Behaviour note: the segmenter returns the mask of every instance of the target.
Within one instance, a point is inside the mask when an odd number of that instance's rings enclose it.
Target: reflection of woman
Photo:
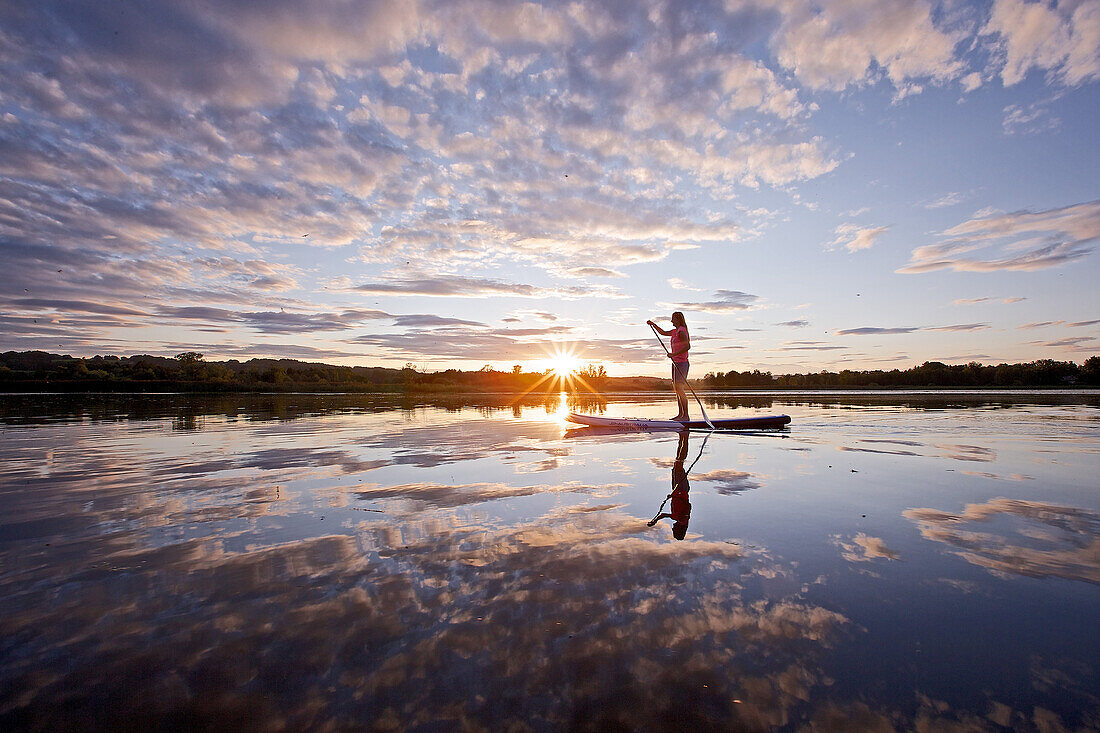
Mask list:
[[[674,522],[672,530],[673,536],[678,540],[683,540],[686,534],[690,517],[691,506],[688,498],[689,494],[689,485],[686,471],[684,465],[688,450],[688,431],[680,431],[676,457],[672,469],[672,491],[664,501],[671,501],[670,512],[666,513],[659,512],[647,525],[652,527],[663,518],[671,518]]]
[[[689,361],[688,352],[690,348],[690,338],[683,312],[677,311],[672,314],[671,318],[673,330],[663,330],[651,320],[646,323],[663,335],[671,337],[670,342],[669,357],[672,361],[672,382],[677,395],[678,413],[672,420],[683,421],[688,420],[688,402],[685,389],[689,368]]]

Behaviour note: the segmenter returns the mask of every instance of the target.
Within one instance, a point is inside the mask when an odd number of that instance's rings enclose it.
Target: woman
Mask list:
[[[688,402],[685,390],[689,368],[689,361],[688,352],[690,348],[690,339],[684,316],[682,312],[677,311],[672,314],[671,318],[673,329],[667,331],[659,327],[651,319],[646,323],[662,335],[671,336],[669,357],[672,361],[672,375],[673,385],[677,395],[678,413],[672,420],[681,421],[688,421]]]

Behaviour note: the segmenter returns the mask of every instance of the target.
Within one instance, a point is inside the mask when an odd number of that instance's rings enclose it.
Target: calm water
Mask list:
[[[785,431],[749,434],[567,433],[560,416],[569,406],[605,414],[667,417],[676,407],[661,394],[568,406],[557,398],[518,405],[490,397],[428,403],[359,396],[0,396],[0,728],[86,729],[136,725],[168,728],[589,729],[940,729],[1100,728],[1100,395],[788,394],[712,397],[710,416],[786,413],[794,419]]]

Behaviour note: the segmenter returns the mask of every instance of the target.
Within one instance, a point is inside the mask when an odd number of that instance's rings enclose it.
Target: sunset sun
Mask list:
[[[581,362],[576,356],[568,352],[557,352],[550,361],[550,367],[557,376],[563,378],[569,377],[576,373],[581,367]]]

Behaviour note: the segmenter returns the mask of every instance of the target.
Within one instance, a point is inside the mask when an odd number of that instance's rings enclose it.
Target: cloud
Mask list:
[[[860,327],[858,328],[835,330],[836,335],[881,335],[906,334],[921,330],[923,330],[919,327]]]
[[[1006,87],[1022,82],[1032,68],[1048,71],[1055,78],[1067,86],[1076,86],[1100,77],[1100,57],[1096,52],[1100,38],[1100,8],[1093,2],[1050,4],[1025,0],[996,0],[982,33],[998,35],[998,46],[1004,60],[999,73]]]
[[[1010,297],[1004,298],[985,296],[976,298],[962,298],[952,301],[956,305],[972,305],[990,302],[1000,302],[1006,304],[1011,304],[1027,300],[1027,297]]]
[[[394,485],[358,485],[355,494],[358,499],[369,500],[379,500],[395,498],[434,507],[453,507],[494,501],[538,494],[542,495],[554,492],[585,493],[595,492],[594,488],[570,485],[564,486],[537,485],[533,486],[512,486],[502,483],[436,484],[424,482]]]
[[[681,303],[673,305],[677,309],[713,313],[723,313],[749,310],[758,307],[755,303],[761,299],[757,296],[739,291],[725,290],[714,291],[714,300],[702,302]]]
[[[965,194],[958,192],[951,192],[924,204],[924,208],[931,209],[943,208],[957,205],[968,198]]]
[[[770,350],[783,352],[788,351],[815,351],[822,352],[829,351],[844,350],[848,348],[843,346],[836,345],[795,343],[796,344],[787,344]]]
[[[838,335],[887,335],[906,334],[916,332],[969,332],[991,328],[988,323],[969,323],[967,324],[957,324],[942,326],[902,327],[864,327],[848,329],[841,329],[834,332]]]
[[[1041,346],[1049,348],[1064,348],[1071,349],[1090,350],[1095,348],[1095,344],[1100,340],[1094,337],[1066,337],[1046,342],[1039,342]]]
[[[832,250],[842,246],[850,252],[855,252],[872,247],[880,236],[887,231],[890,227],[863,227],[849,223],[840,225],[835,230],[836,238],[827,244],[827,249]]]
[[[1037,577],[1054,577],[1100,583],[1100,570],[1095,561],[1095,554],[1100,542],[1100,516],[1087,510],[1039,502],[997,498],[981,504],[968,504],[963,512],[956,514],[928,508],[915,508],[904,511],[902,515],[915,523],[924,538],[946,544],[960,557],[992,572]]]
[[[937,356],[932,360],[939,361],[946,363],[959,362],[967,362],[983,360],[992,360],[994,357],[989,354],[979,353],[944,356]]]
[[[479,322],[440,316],[432,314],[412,314],[408,315],[399,315],[393,317],[395,326],[416,328],[433,327],[470,326],[484,326],[485,324]]]
[[[897,560],[901,556],[898,552],[887,547],[883,539],[867,535],[859,532],[850,542],[844,542],[839,537],[835,539],[837,545],[841,548],[843,557],[850,562],[864,562],[878,559]]]
[[[559,315],[551,312],[543,311],[524,310],[520,309],[513,312],[513,321],[518,322],[525,318],[532,318],[546,322],[555,322],[559,320]]]
[[[783,24],[772,41],[781,65],[790,70],[806,85],[815,89],[839,91],[851,85],[861,86],[873,82],[876,73],[883,74],[899,91],[913,88],[914,80],[928,80],[939,83],[955,78],[964,67],[953,54],[957,36],[937,28],[933,18],[933,8],[924,1],[891,0],[859,5],[837,2],[813,2],[798,0],[784,4]]]
[[[716,492],[722,495],[735,495],[761,487],[759,480],[750,473],[728,469],[717,469],[710,471],[691,474],[691,480],[712,484]]]
[[[810,321],[803,319],[794,320],[778,323],[774,325],[783,326],[797,328],[805,327],[810,325]]]
[[[1037,212],[1025,211],[991,215],[966,221],[943,232],[944,241],[919,247],[913,250],[910,263],[896,271],[900,273],[922,273],[942,269],[978,272],[1006,270],[1030,271],[1057,266],[1082,259],[1092,252],[1092,245],[1100,236],[1100,200]],[[1003,255],[998,258],[977,258],[970,253],[997,248]]]
[[[674,277],[667,280],[668,285],[674,289],[683,290],[697,291],[701,289],[690,286],[683,279]]]
[[[240,323],[260,332],[277,334],[306,333],[321,331],[340,331],[349,329],[366,321],[402,318],[382,311],[353,309],[336,312],[237,311],[208,307],[162,307],[157,310],[160,315],[181,320],[197,320],[207,323]]]
[[[1093,325],[1100,324],[1100,319],[1093,319],[1095,320],[1090,320],[1067,323],[1068,327],[1084,327]]]
[[[95,302],[58,299],[24,298],[14,298],[5,302],[9,307],[19,310],[62,311],[70,313],[82,313],[117,316],[149,316],[147,312],[129,306]]]
[[[990,329],[989,323],[970,323],[968,324],[959,324],[935,327],[927,327],[920,330],[935,332],[973,332],[971,331]]]
[[[973,91],[981,86],[983,82],[981,74],[977,72],[973,72],[964,76],[959,80],[964,92],[969,92]]]
[[[206,354],[207,358],[286,358],[329,363],[336,359],[363,359],[366,355],[361,351],[307,346],[299,344],[271,343],[235,344],[220,341],[213,344],[170,342],[163,344],[163,353],[179,353],[187,351],[199,351]]]
[[[751,3],[516,3],[416,0],[404,3],[277,0],[261,5],[124,0],[109,7],[79,0],[49,0],[0,8],[0,94],[6,103],[0,127],[0,249],[0,298],[56,296],[58,305],[9,312],[11,326],[42,339],[58,330],[93,341],[121,338],[122,329],[168,326],[219,334],[247,328],[268,334],[336,333],[365,323],[345,312],[347,288],[324,288],[339,267],[364,296],[622,298],[631,269],[668,261],[693,248],[710,255],[740,247],[784,214],[743,199],[761,187],[798,199],[797,185],[835,172],[848,155],[837,142],[815,133],[820,91],[890,84],[899,98],[927,85],[978,83],[952,47],[962,39],[950,14],[924,3],[894,0],[857,7],[832,0]],[[1087,79],[1089,12],[1053,9],[1069,43],[1061,61],[993,19],[986,32],[1006,49],[1007,68],[1055,63],[1062,80]],[[857,252],[875,244],[886,229],[846,224],[836,230],[834,246]],[[726,313],[761,306],[758,296],[720,294],[698,305],[701,312]],[[417,329],[475,324],[428,314],[393,315],[392,326]],[[84,313],[76,302],[126,309],[129,313]],[[71,317],[67,323],[34,324],[44,312]]]
[[[567,326],[551,326],[543,328],[507,328],[503,329],[460,327],[419,330],[415,329],[396,334],[370,334],[352,337],[347,342],[384,349],[399,359],[413,359],[452,358],[494,362],[512,362],[538,358],[539,354],[549,355],[563,348],[573,351],[579,359],[620,363],[638,363],[653,360],[655,346],[650,339],[610,339],[588,338],[568,340],[575,330]]]
[[[576,267],[568,268],[562,271],[563,274],[570,277],[584,278],[588,277],[607,278],[622,278],[627,277],[623,273],[612,269],[600,267],[590,267]]]
[[[1061,123],[1060,119],[1051,115],[1050,110],[1041,104],[1031,104],[1024,107],[1017,105],[1009,105],[1003,109],[1005,116],[1002,123],[1002,128],[1005,135],[1023,134],[1027,135],[1044,133],[1057,129]]]
[[[605,289],[601,290],[574,286],[562,288],[543,287],[491,279],[455,276],[440,276],[431,278],[408,279],[393,278],[387,281],[350,285],[343,289],[366,294],[413,296],[478,298],[495,296],[534,298],[557,297],[563,298],[600,297],[614,298],[623,296],[616,291]]]

